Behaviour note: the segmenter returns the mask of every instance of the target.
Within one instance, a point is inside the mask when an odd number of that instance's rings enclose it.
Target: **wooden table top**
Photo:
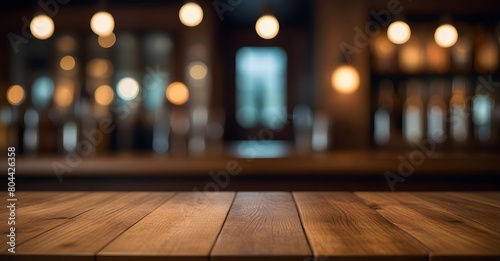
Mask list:
[[[500,260],[500,192],[353,192],[226,192],[214,193],[192,192],[18,192],[16,196],[16,254],[11,254],[5,241],[9,229],[7,222],[1,221],[2,242],[0,260],[111,261],[118,260],[132,261],[165,260],[314,260],[417,260]],[[2,210],[2,218],[7,220],[8,214]],[[4,194],[2,202],[7,202]]]

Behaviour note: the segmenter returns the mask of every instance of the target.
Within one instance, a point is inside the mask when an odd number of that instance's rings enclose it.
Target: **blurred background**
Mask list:
[[[107,1],[53,0],[27,1],[2,2],[0,17],[0,34],[5,36],[0,44],[0,149],[15,146],[19,161],[19,167],[29,189],[88,189],[109,187],[130,189],[139,176],[150,178],[138,187],[163,189],[196,187],[230,168],[248,175],[218,189],[264,189],[268,188],[295,189],[355,188],[360,189],[387,189],[387,171],[415,181],[404,189],[446,188],[461,189],[499,188],[500,102],[500,6],[493,0],[465,1],[349,0],[259,0],[200,0],[191,2],[171,0],[111,0]],[[58,184],[64,175],[75,178],[74,183]]]

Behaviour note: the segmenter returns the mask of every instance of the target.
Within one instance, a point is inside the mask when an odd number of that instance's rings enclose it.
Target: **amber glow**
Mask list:
[[[180,82],[172,82],[167,88],[166,92],[166,96],[169,102],[176,105],[181,105],[185,103],[186,103],[189,98],[189,91],[185,84],[184,84]]]
[[[109,76],[112,72],[112,66],[109,60],[97,58],[92,60],[87,64],[87,72],[89,76],[96,77],[104,77]]]
[[[74,97],[73,88],[67,84],[63,84],[59,86],[56,89],[54,97],[54,102],[57,106],[65,108],[72,104]]]
[[[115,43],[116,41],[116,37],[114,33],[109,34],[111,35],[105,36],[99,36],[98,38],[98,42],[100,46],[104,48],[108,48],[112,47]]]
[[[102,106],[106,106],[110,105],[114,98],[114,93],[112,88],[108,85],[100,85],[96,90],[94,94],[94,96],[96,103]]]
[[[360,81],[359,73],[353,66],[347,65],[343,65],[334,70],[331,78],[331,82],[334,89],[339,92],[344,94],[348,94],[352,93],[358,89]]]
[[[19,105],[24,101],[25,97],[25,92],[23,88],[19,85],[12,85],[7,91],[7,99],[10,104],[15,106]]]
[[[64,56],[60,61],[60,66],[63,70],[67,70],[67,71],[71,70],[75,67],[76,63],[74,58],[71,56]]]

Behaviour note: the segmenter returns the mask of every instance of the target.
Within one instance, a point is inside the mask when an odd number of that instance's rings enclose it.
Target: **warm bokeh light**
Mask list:
[[[206,65],[202,62],[194,62],[190,64],[189,69],[189,73],[192,78],[196,80],[200,80],[205,78],[207,74],[208,70]]]
[[[189,91],[185,84],[184,84],[180,82],[172,82],[167,88],[166,92],[166,96],[169,102],[176,105],[181,105],[187,102],[187,101],[189,97]]]
[[[332,75],[331,80],[332,85],[335,90],[341,93],[348,94],[352,93],[358,89],[360,81],[360,77],[358,72],[353,66],[347,65],[343,65],[334,70]]]
[[[19,85],[11,85],[7,91],[7,99],[10,104],[15,106],[19,105],[24,101],[25,97],[25,92],[23,88]]]
[[[398,56],[398,63],[402,71],[406,73],[414,73],[419,71],[423,68],[425,54],[422,45],[418,39],[413,39],[415,40],[411,40],[406,44],[401,46],[400,52]]]
[[[425,54],[426,68],[428,71],[432,71],[440,73],[444,73],[448,71],[450,67],[450,56],[448,52],[444,49],[440,47],[433,41],[429,40],[427,44]]]
[[[92,77],[104,77],[109,76],[112,72],[113,69],[110,61],[105,59],[96,58],[96,59],[91,60],[87,65],[87,74]]]
[[[76,46],[76,42],[74,38],[74,37],[67,35],[60,37],[57,42],[57,48],[62,52],[73,52]]]
[[[192,27],[199,25],[203,19],[203,10],[198,4],[190,2],[183,5],[179,11],[179,18],[182,23],[187,26]]]
[[[114,98],[114,93],[112,88],[108,85],[100,85],[95,91],[94,96],[96,103],[102,106],[106,106],[110,105]]]
[[[33,36],[38,39],[43,40],[50,38],[54,32],[54,24],[53,19],[46,15],[41,14],[43,15],[38,15],[33,18],[30,24],[30,30]]]
[[[132,99],[136,98],[139,93],[139,86],[138,82],[134,79],[130,77],[125,77],[120,80],[117,85],[117,93],[120,98],[127,101],[134,100]]]
[[[67,84],[63,84],[59,86],[56,89],[54,97],[54,102],[57,106],[65,108],[72,104],[74,97],[73,88]]]
[[[394,44],[390,41],[388,39],[385,35],[380,35],[379,37],[375,38],[374,46],[375,54],[380,56],[385,57],[392,55],[396,49]]]
[[[494,72],[498,69],[499,61],[498,57],[500,52],[499,47],[494,38],[490,36],[489,37],[485,37],[484,41],[476,46],[475,55],[475,60],[474,64],[477,71],[481,73],[490,73]]]
[[[455,27],[449,24],[445,24],[440,26],[436,29],[434,36],[436,43],[440,46],[444,48],[447,48],[453,46],[457,41],[458,37],[458,33]]]
[[[109,34],[111,35],[105,36],[99,36],[98,38],[98,42],[100,46],[104,48],[108,48],[112,47],[115,43],[116,41],[116,37],[114,33]]]
[[[73,57],[68,55],[69,56],[64,56],[60,61],[60,66],[63,70],[67,70],[67,71],[71,70],[75,67],[76,63],[74,58]]]
[[[279,30],[279,23],[275,16],[269,15],[264,15],[258,19],[255,25],[255,29],[257,33],[261,38],[266,39],[272,39],[278,34]]]
[[[91,19],[90,24],[92,31],[96,34],[100,36],[107,36],[113,33],[114,27],[114,19],[112,15],[110,13],[106,12],[99,12],[95,14],[94,14],[92,18]]]
[[[397,44],[403,44],[407,42],[410,38],[411,34],[410,26],[406,23],[401,21],[396,21],[391,24],[388,28],[387,34],[388,38],[392,43]]]

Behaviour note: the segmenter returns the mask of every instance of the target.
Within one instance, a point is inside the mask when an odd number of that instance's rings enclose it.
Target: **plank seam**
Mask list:
[[[290,192],[294,203],[296,208],[297,214],[299,218],[300,223],[307,242],[311,252],[312,256],[312,260],[316,260],[317,258],[309,238],[308,234],[305,229],[303,219],[297,203],[297,201],[295,197],[294,192]]]
[[[362,198],[357,195],[357,191],[352,194],[357,198],[359,202],[363,204],[370,209],[371,209],[376,212],[376,213],[382,217],[388,222],[400,230],[408,235],[412,238],[421,243],[427,250],[427,260],[431,261],[431,255],[433,252],[433,250],[423,242],[404,229],[400,227],[384,215],[382,214],[377,210],[371,208]]]
[[[30,238],[25,240],[20,243],[16,244],[16,248],[17,247],[21,245],[24,244],[29,241],[34,239],[45,234],[46,233],[51,231],[57,228],[66,224],[71,221],[75,218],[88,212],[94,209],[95,208],[91,208],[89,209],[84,211],[66,219],[65,222],[62,223],[46,230]],[[7,252],[9,251],[5,251],[5,253]]]
[[[208,260],[213,261],[213,257],[212,254],[215,247],[217,241],[224,227],[230,212],[233,206],[238,193],[239,192],[234,192],[234,195],[229,208],[227,212],[223,222],[221,226],[213,243],[209,252]]]
[[[124,233],[134,226],[146,217],[159,208],[174,197],[174,196],[178,194],[178,192],[175,192],[163,202],[160,204],[155,208],[154,208],[148,213],[139,219],[121,232],[115,237],[105,244],[94,253],[94,260],[97,261],[98,255],[104,248],[113,242]]]

